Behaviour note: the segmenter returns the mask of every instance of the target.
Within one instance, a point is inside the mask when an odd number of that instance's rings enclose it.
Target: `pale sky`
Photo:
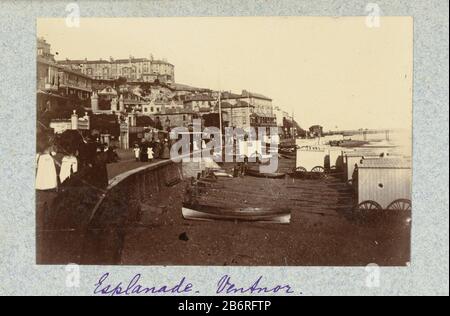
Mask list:
[[[290,113],[294,111],[296,119],[303,128],[316,124],[323,125],[325,129],[390,128],[411,128],[412,116],[412,68],[413,22],[410,17],[382,17],[380,28],[368,28],[365,17],[334,18],[327,17],[235,17],[224,18],[81,18],[79,29],[67,27],[64,19],[38,19],[38,36],[43,36],[52,46],[52,53],[58,52],[57,59],[91,59],[126,58],[130,55],[137,57],[148,57],[152,54],[159,59],[165,58],[175,66],[175,82],[218,90],[230,90],[239,94],[244,89],[272,97],[274,106],[280,106]]]

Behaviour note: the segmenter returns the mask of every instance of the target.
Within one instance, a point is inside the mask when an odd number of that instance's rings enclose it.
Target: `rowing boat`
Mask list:
[[[284,173],[276,173],[278,172],[272,173],[262,173],[258,170],[251,169],[247,169],[245,173],[245,174],[249,176],[262,178],[277,179],[281,179],[285,177],[287,175]]]
[[[188,220],[193,220],[212,221],[216,220],[235,221],[244,221],[266,223],[289,224],[291,219],[291,211],[288,209],[260,208],[249,207],[245,208],[230,209],[208,205],[197,205],[183,204],[182,213],[184,218]]]

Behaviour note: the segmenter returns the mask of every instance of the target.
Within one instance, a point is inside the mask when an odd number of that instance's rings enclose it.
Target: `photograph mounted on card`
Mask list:
[[[411,260],[412,184],[412,109],[413,21],[411,17],[237,17],[133,18],[39,18],[37,22],[36,83],[37,138],[36,149],[36,263],[41,265],[77,263],[83,265],[304,266],[407,266]]]

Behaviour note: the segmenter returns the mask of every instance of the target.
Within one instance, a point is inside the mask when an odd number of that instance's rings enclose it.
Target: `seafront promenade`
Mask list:
[[[118,151],[121,161],[108,165],[110,185],[106,193],[93,197],[91,206],[86,208],[86,215],[80,215],[77,203],[65,210],[70,213],[74,223],[78,223],[77,216],[90,219],[89,228],[43,232],[41,240],[47,245],[41,259],[45,263],[63,263],[68,260],[88,264],[163,265],[265,265],[290,266],[327,265],[348,265],[363,266],[372,263],[389,266],[408,265],[410,253],[410,226],[401,218],[388,218],[376,223],[359,223],[348,216],[355,202],[351,187],[345,185],[337,175],[318,179],[277,179],[246,177],[218,179],[202,190],[208,199],[224,205],[252,207],[270,206],[291,209],[292,219],[289,225],[285,225],[229,221],[194,221],[183,219],[182,210],[186,187],[189,181],[178,177],[178,171],[183,169],[182,165],[158,160],[148,163],[136,162],[130,151]],[[280,159],[280,168],[289,169],[295,166],[295,160]],[[67,246],[80,238],[78,250]],[[180,181],[172,181],[175,177]]]

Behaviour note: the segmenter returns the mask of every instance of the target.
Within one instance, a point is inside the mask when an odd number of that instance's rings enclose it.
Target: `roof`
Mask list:
[[[69,60],[65,59],[67,60],[57,60],[56,62],[59,64],[80,64],[85,62],[85,60]]]
[[[125,99],[124,101],[124,105],[138,105],[147,104],[143,101],[139,100],[135,100]]]
[[[162,112],[153,114],[150,115],[157,117],[161,117],[175,115],[190,115],[194,114],[194,112],[187,109],[183,109],[178,111],[174,109],[168,109],[170,110],[166,110],[166,112]]]
[[[69,60],[65,59],[67,60],[58,60],[57,63],[60,64],[81,65],[79,64],[97,64],[101,63],[103,64],[110,63],[110,61],[106,60]]]
[[[399,158],[381,158],[379,159],[375,159],[363,160],[359,167],[361,169],[411,169],[411,160],[407,159]]]
[[[105,59],[89,60],[84,59],[80,60],[72,60],[68,59],[56,61],[58,62],[56,63],[65,64],[105,64],[124,63],[130,63],[130,60],[132,63],[139,62],[150,62],[154,64],[164,64],[173,65],[168,62],[160,60],[153,60],[153,61],[147,58],[127,58],[123,59],[113,59],[109,60]]]
[[[382,153],[371,150],[357,150],[359,151],[350,152],[346,153],[346,156],[349,157],[377,157],[381,155],[381,154]]]
[[[186,98],[185,102],[198,101],[216,101],[216,99],[209,95],[194,95]]]
[[[68,97],[53,93],[40,90],[37,90],[37,94],[39,94],[49,96],[65,99],[69,99]]]
[[[74,74],[87,79],[91,79],[93,78],[79,71],[66,67],[62,65],[56,64],[58,63],[51,62],[39,56],[37,56],[37,62],[42,64],[46,64],[47,65],[52,66],[61,70],[68,73]]]
[[[173,66],[172,64],[166,61],[162,60],[152,60],[151,62],[154,64],[165,64]]]
[[[233,106],[232,104],[228,102],[222,101],[221,103],[221,107],[224,108],[229,108]]]
[[[254,93],[249,91],[243,90],[242,93],[242,97],[246,98],[250,97],[251,98],[255,98],[270,101],[272,101],[272,99],[268,97],[258,93]]]
[[[238,94],[236,94],[229,92],[222,92],[221,97],[222,100],[231,99],[238,99],[243,98],[243,96]]]
[[[251,115],[252,117],[261,118],[269,118],[274,119],[277,117],[275,116],[268,116],[255,113],[252,113]]]
[[[173,83],[169,85],[171,88],[176,90],[177,91],[211,91],[208,89],[204,88],[200,88],[191,86],[184,84],[177,83]]]
[[[111,60],[103,59],[96,59],[92,60],[82,59],[70,59],[58,60],[57,63],[60,64],[71,64],[69,65],[78,64],[121,64],[128,63],[131,61],[133,63],[146,62],[150,62],[153,64],[162,64],[174,66],[172,64],[166,61],[162,60],[151,60],[147,58],[122,58],[120,59],[109,59]]]
[[[233,104],[226,102],[221,102],[221,108],[245,108],[249,107],[253,108],[256,106],[252,105],[249,105],[249,103],[245,101],[240,100],[235,104],[233,106]]]
[[[110,86],[108,86],[104,87],[101,91],[98,91],[98,94],[101,95],[116,95],[118,94],[116,90]]]
[[[132,64],[134,62],[150,62],[150,60],[146,58],[128,58],[124,59],[114,59],[110,62],[113,64],[114,63],[129,63],[131,60]]]

